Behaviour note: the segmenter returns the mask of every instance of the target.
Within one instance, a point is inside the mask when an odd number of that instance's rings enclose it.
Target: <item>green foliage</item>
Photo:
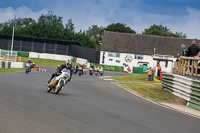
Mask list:
[[[187,37],[186,34],[184,34],[181,32],[172,33],[168,28],[161,25],[154,25],[156,24],[153,25],[149,28],[148,29],[144,29],[144,32],[141,33],[144,35],[154,35],[159,36],[172,37],[185,38]]]
[[[50,10],[47,14],[43,14],[39,17],[37,22],[31,18],[22,18],[12,19],[0,24],[0,34],[8,35],[12,35],[14,21],[16,25],[15,28],[15,35],[18,36],[30,37],[41,38],[57,40],[68,40],[79,41],[83,46],[93,48],[100,50],[101,46],[101,42],[104,30],[108,31],[119,32],[127,33],[131,33],[135,34],[136,32],[129,27],[122,23],[113,23],[107,26],[106,28],[102,27],[98,27],[97,25],[92,25],[92,26],[87,29],[89,30],[83,31],[75,32],[75,27],[71,19],[70,18],[64,26],[63,22],[62,17],[56,15],[51,11]],[[158,26],[154,24],[154,25],[144,31],[143,34],[148,35],[168,36],[173,37],[186,38],[186,34],[184,34],[181,32],[172,33],[168,28],[161,25]]]
[[[129,27],[126,26],[126,24],[116,23],[115,25],[113,22],[113,24],[106,26],[108,27],[104,29],[107,31],[119,32],[126,33],[131,33],[135,34],[136,32]]]

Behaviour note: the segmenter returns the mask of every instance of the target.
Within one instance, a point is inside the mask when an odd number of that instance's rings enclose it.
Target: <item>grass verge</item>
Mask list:
[[[6,73],[17,72],[21,72],[26,70],[23,68],[1,68],[0,71],[0,73]]]
[[[174,103],[174,102],[178,103],[180,101],[176,99],[178,98],[172,94],[168,92],[163,90],[161,82],[149,81],[148,82],[148,78],[147,74],[136,74],[138,75],[128,76],[112,77],[106,78],[109,79],[114,79],[114,81],[124,81],[127,83],[117,83],[124,87],[134,92],[139,95],[152,100],[154,101]],[[135,83],[130,83],[132,82],[137,82]],[[142,83],[137,83],[140,82]]]
[[[65,63],[65,61],[61,61],[46,59],[42,59],[34,58],[30,58],[32,62],[39,66],[44,66],[57,67],[57,65],[61,65],[61,64]],[[22,57],[21,60],[22,63],[23,61],[26,65],[26,61],[27,62],[29,58],[27,57]]]
[[[26,57],[21,57],[21,62],[24,62],[25,65],[29,58],[30,59],[32,60],[31,61],[40,67],[41,66],[57,67],[57,65],[61,65],[61,64],[65,63],[65,61],[61,61],[46,59],[30,58]],[[25,68],[1,68],[0,71],[0,73],[4,73],[17,72],[25,71]],[[37,70],[33,68],[32,71],[36,71]],[[74,65],[75,63],[73,62],[72,64]]]

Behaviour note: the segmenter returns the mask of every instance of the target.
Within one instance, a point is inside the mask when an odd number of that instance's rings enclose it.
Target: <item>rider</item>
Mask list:
[[[28,59],[27,63],[29,64],[33,64],[32,63],[31,59]]]
[[[77,62],[74,67],[74,73],[76,74],[78,70],[78,67]]]
[[[31,59],[28,59],[27,64],[31,65],[30,66],[30,72],[32,67],[33,69],[33,65]]]
[[[49,81],[48,82],[49,84],[54,77],[55,76],[59,76],[60,75],[62,70],[65,68],[70,70],[70,77],[68,81],[70,81],[72,76],[72,64],[71,60],[68,60],[67,62],[59,66],[57,66],[57,72],[53,73]]]

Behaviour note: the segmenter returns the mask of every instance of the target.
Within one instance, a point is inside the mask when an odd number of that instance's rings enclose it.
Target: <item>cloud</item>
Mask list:
[[[2,8],[4,9],[0,8],[0,18],[1,18],[0,22],[3,23],[8,20],[11,19],[15,18],[14,17],[15,15],[18,19],[19,17],[22,18],[30,18],[28,17],[32,18],[37,21],[37,20],[41,14],[45,14],[47,13],[47,9],[43,9],[39,11],[35,12],[34,12],[29,8],[25,6],[21,6],[23,7],[19,7],[16,9],[11,8],[13,7]]]
[[[65,25],[68,19],[72,19],[75,26],[77,32],[80,30],[87,30],[90,26],[94,25],[103,26],[105,27],[110,24],[115,23],[123,23],[130,27],[138,33],[142,33],[143,30],[147,28],[154,24],[166,26],[168,28],[173,32],[182,32],[187,34],[188,38],[192,39],[196,38],[200,39],[200,28],[199,24],[200,20],[200,10],[189,7],[185,8],[185,14],[178,15],[168,14],[164,14],[160,12],[151,12],[151,10],[148,12],[141,10],[141,4],[140,0],[97,0],[74,0],[72,1],[60,0],[48,2],[47,0],[43,0],[41,4],[46,3],[44,9],[33,12],[29,7],[23,6],[14,9],[11,7],[4,8],[0,8],[0,15],[1,19],[0,22],[4,22],[9,19],[13,19],[15,14],[18,17],[30,17],[36,20],[42,14],[46,14],[49,10],[53,11],[57,15],[63,17],[63,24]],[[147,8],[148,11],[148,6],[144,6]]]

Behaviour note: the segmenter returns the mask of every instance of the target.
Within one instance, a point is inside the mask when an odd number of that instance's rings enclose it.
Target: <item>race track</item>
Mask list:
[[[63,90],[58,94],[50,93],[46,92],[46,83],[56,68],[47,68],[47,73],[32,72],[28,74],[24,72],[0,74],[0,133],[200,133],[200,119],[162,107],[140,98],[107,81],[102,80],[95,76],[84,75],[80,77],[78,76],[73,76],[71,82],[67,84]],[[124,73],[106,72],[105,75],[125,75]]]

